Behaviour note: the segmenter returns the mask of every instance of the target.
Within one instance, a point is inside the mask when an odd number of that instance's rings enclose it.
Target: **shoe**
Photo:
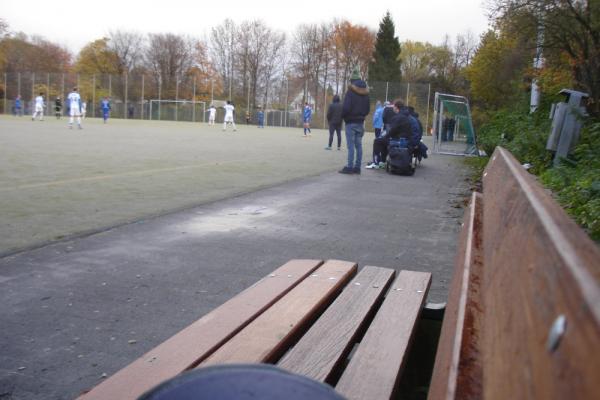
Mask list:
[[[353,169],[353,173],[356,174],[361,174],[361,172],[360,167],[356,167],[354,168]]]
[[[369,169],[378,169],[379,167],[375,163],[371,163],[369,164],[364,168]]]
[[[339,173],[344,174],[352,174],[354,173],[352,168],[346,167],[345,166],[342,170],[338,171]]]
[[[379,162],[379,165],[378,165],[380,169],[385,169],[386,164],[383,162]]]
[[[336,149],[339,151],[342,149],[339,147]]]
[[[330,147],[326,147],[323,149],[328,150],[332,150],[332,148]]]

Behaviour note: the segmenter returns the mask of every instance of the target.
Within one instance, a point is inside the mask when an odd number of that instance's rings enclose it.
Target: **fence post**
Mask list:
[[[92,116],[95,117],[96,117],[95,109],[96,101],[96,92],[95,94],[96,88],[96,78],[95,74],[93,74],[92,85],[93,83],[92,98]]]
[[[162,80],[160,76],[159,75],[158,84],[159,84],[158,91],[158,119],[160,122],[161,118],[161,92]]]
[[[288,101],[289,95],[289,79],[286,79],[286,94],[285,113],[285,126],[287,127],[289,122],[288,107],[289,99]]]
[[[128,119],[128,74],[126,71],[125,76],[125,90],[124,109],[124,118],[127,119]]]
[[[409,104],[409,95],[410,87],[410,83],[407,83],[406,101],[406,105],[408,108]]]
[[[32,73],[32,88],[31,86],[32,94],[32,99],[31,97],[32,104],[33,106],[35,99],[35,73]]]
[[[4,114],[8,113],[7,112],[7,94],[8,90],[7,77],[7,73],[4,73],[4,93],[3,106]]]
[[[178,101],[179,83],[179,78],[177,78],[176,81],[176,91],[175,98],[176,96],[175,103],[175,121],[178,121]]]
[[[47,107],[49,113],[50,111],[50,106],[49,108],[50,100],[50,75],[51,74],[47,73],[47,86],[46,95]]]
[[[141,108],[140,119],[144,120],[144,96],[145,82],[144,75],[142,75],[141,95]]]
[[[388,100],[388,96],[389,82],[386,82],[386,86],[385,99],[386,103]]]
[[[196,89],[196,78],[194,75],[193,80],[193,84],[192,103],[192,122],[196,122],[195,119],[195,111],[196,105],[195,107]]]
[[[66,102],[65,95],[65,75],[66,74],[62,73],[61,91],[61,99],[64,101],[62,102]],[[62,104],[65,105],[67,104]]]
[[[425,134],[428,134],[429,118],[430,99],[431,89],[431,85],[429,82],[428,87],[427,108],[426,109],[426,129]]]
[[[108,76],[109,80],[109,90],[108,97],[111,98],[112,96],[112,75],[109,74]]]
[[[18,76],[18,82],[16,83],[18,83],[17,87],[18,85],[17,95],[21,95],[21,73],[19,72],[17,76]]]

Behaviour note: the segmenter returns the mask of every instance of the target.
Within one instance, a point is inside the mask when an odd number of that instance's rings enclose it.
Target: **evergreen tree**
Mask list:
[[[401,76],[400,63],[399,57],[401,50],[399,41],[395,34],[395,26],[388,11],[380,23],[376,39],[375,48],[373,56],[373,60],[369,65],[369,81],[401,81]]]

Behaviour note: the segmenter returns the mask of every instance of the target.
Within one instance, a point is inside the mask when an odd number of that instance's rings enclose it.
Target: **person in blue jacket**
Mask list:
[[[103,120],[105,124],[106,124],[109,117],[109,113],[111,109],[109,97],[104,97],[104,98],[101,102],[101,108],[103,116]]]
[[[259,105],[259,109],[257,113],[257,118],[258,128],[264,128],[264,112]]]
[[[312,119],[312,110],[308,102],[305,105],[303,112],[303,121],[304,133],[304,137],[307,137],[307,131],[309,136],[311,135],[310,124],[310,123]]]
[[[21,95],[17,95],[17,96],[14,102],[14,115],[17,116],[23,116],[22,105]]]
[[[342,117],[345,123],[346,133],[346,140],[348,151],[347,165],[339,172],[343,174],[361,174],[360,168],[362,160],[362,139],[364,135],[364,121],[370,110],[369,90],[365,81],[361,79],[359,70],[355,67],[350,78],[350,84],[344,98],[342,110]]]
[[[380,101],[376,101],[376,107],[375,111],[373,115],[373,126],[375,133],[375,137],[377,138],[381,136],[381,132],[383,127],[383,107]]]

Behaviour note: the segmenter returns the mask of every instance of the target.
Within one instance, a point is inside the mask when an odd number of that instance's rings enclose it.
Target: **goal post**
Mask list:
[[[149,120],[173,120],[177,121],[204,122],[206,121],[206,101],[179,100],[151,99],[149,102]]]

